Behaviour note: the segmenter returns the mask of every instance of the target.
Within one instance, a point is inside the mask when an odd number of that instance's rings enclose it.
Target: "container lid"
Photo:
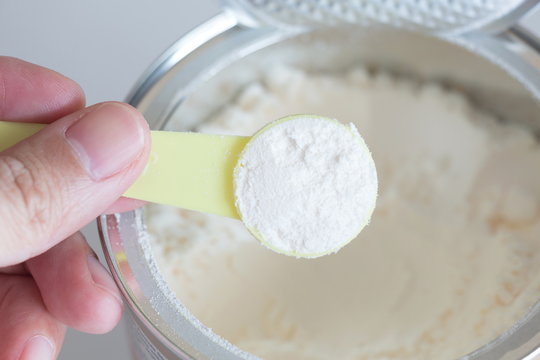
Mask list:
[[[371,26],[384,26],[444,34],[461,34],[478,31],[487,32],[495,32],[507,28],[526,12],[537,4],[537,0],[308,0],[225,0],[228,9],[232,10],[243,24],[250,26],[273,26],[290,29],[314,28],[348,24]]]

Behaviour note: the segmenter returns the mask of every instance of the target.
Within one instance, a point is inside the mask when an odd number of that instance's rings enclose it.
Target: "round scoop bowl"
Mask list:
[[[377,193],[377,176],[374,161],[363,139],[352,123],[348,126],[333,119],[312,115],[294,115],[277,120],[260,129],[248,142],[240,155],[234,173],[236,206],[242,220],[250,232],[268,248],[279,253],[300,258],[314,258],[334,253],[354,239],[368,223],[374,210]]]

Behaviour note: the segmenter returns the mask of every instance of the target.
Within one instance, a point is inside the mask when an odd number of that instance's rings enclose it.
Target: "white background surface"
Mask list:
[[[219,0],[140,0],[136,1],[122,0],[0,0],[0,55],[14,56],[55,70],[77,81],[85,90],[88,104],[109,100],[124,100],[131,87],[150,63],[163,51],[180,36],[219,11]],[[123,323],[108,335],[88,335],[69,330],[60,356],[61,360],[87,360],[104,359],[126,360],[130,358]],[[93,248],[101,255],[94,223],[84,229]]]
[[[160,0],[156,1],[102,0],[83,1],[71,0],[1,0],[0,5],[0,55],[10,55],[51,68],[70,77],[81,84],[86,93],[88,104],[109,100],[123,100],[134,83],[149,64],[176,39],[187,31],[219,11],[218,0]],[[108,335],[86,335],[70,331],[59,359],[66,360],[108,359],[125,360],[130,359],[123,326],[121,325]],[[100,249],[94,225],[84,228],[89,241],[95,249]],[[540,16],[536,16],[527,23],[537,25]]]

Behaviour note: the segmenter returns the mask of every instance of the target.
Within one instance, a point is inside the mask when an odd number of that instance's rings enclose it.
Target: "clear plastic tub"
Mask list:
[[[130,97],[130,102],[142,111],[153,129],[168,129],[171,122],[176,122],[175,130],[190,130],[235,96],[242,86],[259,78],[264,69],[275,64],[290,64],[308,71],[322,71],[339,72],[359,63],[420,79],[439,81],[462,90],[477,104],[495,114],[526,124],[536,131],[540,129],[540,110],[539,103],[540,75],[525,59],[537,56],[531,50],[514,45],[508,41],[491,37],[441,38],[401,31],[370,30],[352,27],[346,27],[309,32],[283,32],[267,28],[250,28],[239,26],[232,15],[224,13],[210,20],[183,37],[162,55],[142,78]],[[135,359],[247,359],[255,357],[228,343],[203,325],[182,306],[159,274],[146,238],[141,210],[104,216],[98,219],[103,248],[112,272],[127,302],[132,321],[131,334]],[[540,306],[535,304],[527,315],[500,337],[465,357],[469,359],[533,359],[540,341]]]

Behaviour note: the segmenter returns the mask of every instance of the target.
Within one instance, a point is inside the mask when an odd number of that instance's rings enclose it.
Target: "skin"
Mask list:
[[[94,334],[104,333],[113,329],[121,317],[122,305],[120,294],[108,272],[96,260],[94,254],[78,230],[102,213],[126,210],[141,206],[140,202],[120,197],[122,193],[133,183],[145,166],[149,150],[149,129],[141,114],[128,105],[119,103],[85,107],[84,93],[75,82],[53,71],[14,58],[0,57],[0,119],[4,121],[45,123],[51,124],[35,135],[0,153],[0,320],[0,359],[53,359],[58,356],[67,327]],[[85,137],[83,143],[96,145],[102,140],[89,138],[95,132],[81,131],[87,128],[79,126],[75,131],[75,124],[91,117],[96,118],[97,127],[102,126],[97,115],[98,111],[105,116],[123,118],[131,130],[106,134],[110,141],[128,138],[130,150],[121,164],[116,154],[108,154],[101,149],[99,159],[90,161],[78,150],[75,139]],[[29,339],[40,339],[37,345]]]

